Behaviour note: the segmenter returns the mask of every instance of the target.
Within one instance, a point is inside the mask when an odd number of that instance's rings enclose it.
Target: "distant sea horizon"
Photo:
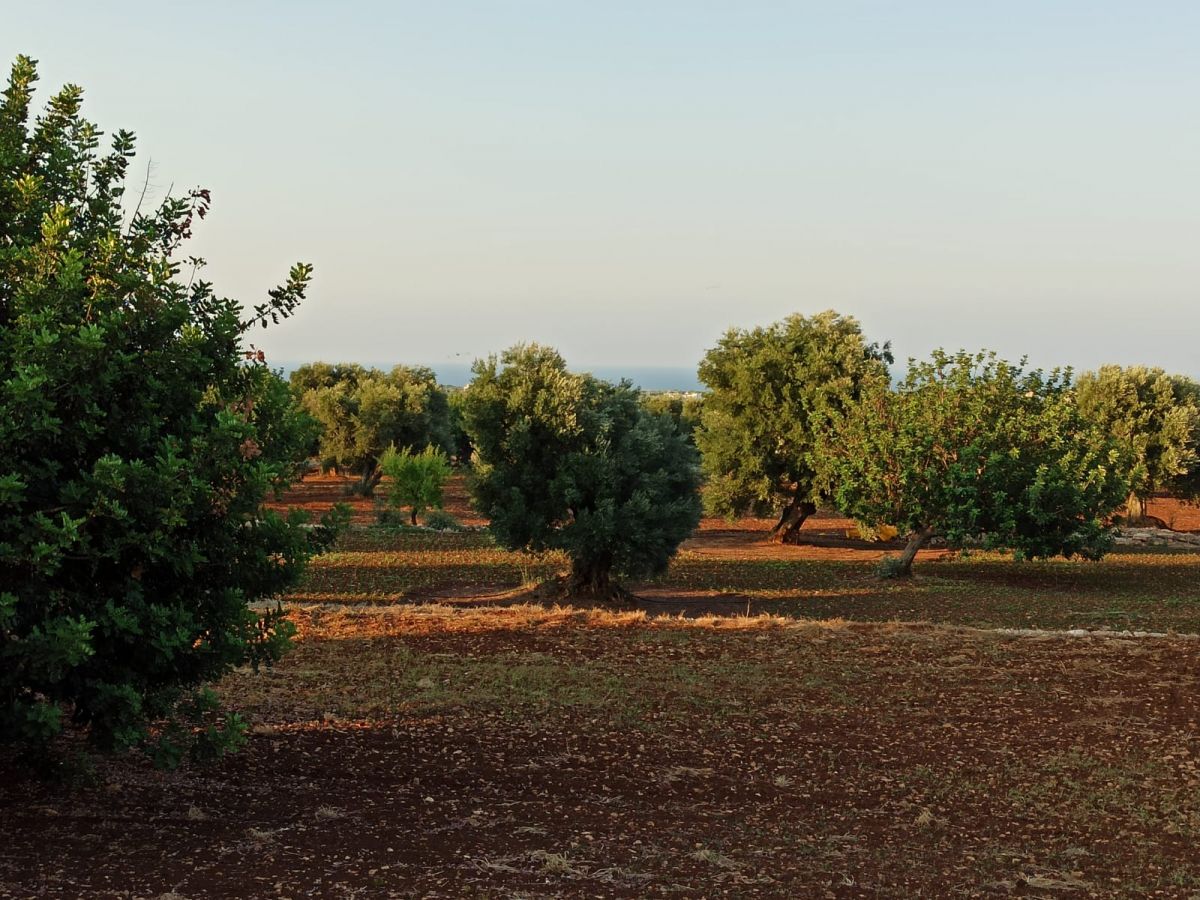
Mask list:
[[[695,368],[645,365],[600,365],[571,367],[573,371],[587,372],[603,380],[613,382],[627,379],[640,389],[647,391],[667,391],[696,392],[703,391],[704,387],[698,380]],[[471,365],[466,363],[407,363],[403,364],[428,367],[434,371],[440,384],[449,387],[463,387],[472,380]],[[272,368],[281,368],[286,378],[294,369],[313,361],[287,361],[275,364],[268,361]],[[360,362],[361,365],[386,371],[401,363],[391,362]]]

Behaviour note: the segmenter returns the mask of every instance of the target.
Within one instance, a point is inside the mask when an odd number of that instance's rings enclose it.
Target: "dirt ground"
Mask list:
[[[356,529],[315,566],[289,603],[299,632],[295,649],[274,670],[233,673],[218,686],[225,703],[253,726],[244,752],[216,763],[163,774],[137,756],[97,762],[69,784],[39,783],[9,760],[0,760],[0,897],[114,898],[289,897],[1200,897],[1200,640],[1184,634],[1200,631],[1200,554],[1124,552],[1097,564],[1059,561],[1019,564],[995,555],[921,554],[916,580],[897,586],[873,575],[882,548],[846,540],[847,521],[820,515],[806,525],[807,546],[780,547],[762,542],[766,522],[707,520],[665,577],[634,586],[643,602],[625,610],[564,607],[538,599],[536,582],[562,567],[560,557],[507,554],[478,534]],[[1179,633],[1160,638],[1019,636],[996,629],[1137,627]],[[341,481],[310,478],[286,502],[317,510],[343,499]],[[1181,526],[1200,525],[1190,509],[1167,505],[1150,511]],[[461,522],[476,525],[457,481],[449,505]],[[370,502],[356,502],[358,521],[371,521]]]
[[[1198,734],[1200,660],[1195,641],[1005,637],[971,630],[875,624],[793,624],[767,619],[666,620],[628,614],[518,608],[474,611],[410,608],[375,614],[300,616],[301,644],[282,666],[266,676],[231,675],[221,692],[256,724],[248,750],[213,767],[166,774],[130,761],[103,764],[90,785],[70,790],[10,779],[0,786],[0,895],[15,897],[521,897],[1190,896],[1200,889],[1200,780]]]

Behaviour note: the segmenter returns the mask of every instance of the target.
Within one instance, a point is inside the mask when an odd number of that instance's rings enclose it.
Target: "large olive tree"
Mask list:
[[[806,518],[815,512],[823,494],[815,472],[814,454],[824,427],[857,400],[865,385],[887,383],[890,348],[866,342],[857,320],[828,311],[809,317],[794,315],[773,325],[746,330],[732,329],[702,359],[698,377],[708,387],[695,436],[707,481],[703,499],[711,513],[732,517],[748,512],[779,516],[771,537],[782,542],[793,541]]]
[[[1130,485],[1125,512],[1126,520],[1136,523],[1146,519],[1146,502],[1155,491],[1166,490],[1189,499],[1200,494],[1200,386],[1185,377],[1169,375],[1160,368],[1109,365],[1079,377],[1076,387],[1080,411],[1089,420],[1115,438],[1125,449],[1129,463],[1127,475]]]
[[[567,593],[605,600],[622,593],[610,576],[641,577],[664,572],[681,542],[693,532],[701,515],[697,453],[669,416],[646,411],[639,392],[626,383],[614,385],[568,371],[562,358],[554,350],[536,345],[519,345],[499,356],[475,363],[475,378],[464,393],[464,420],[476,455],[473,491],[477,507],[490,519],[492,532],[505,547],[537,551],[560,549],[572,559]]]

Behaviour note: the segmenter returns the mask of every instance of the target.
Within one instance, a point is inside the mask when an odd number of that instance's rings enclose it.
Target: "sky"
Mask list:
[[[192,244],[220,293],[257,303],[297,259],[316,266],[311,296],[294,318],[256,339],[273,361],[333,360],[458,364],[530,339],[557,346],[576,367],[693,367],[724,332],[831,308],[859,319],[871,340],[891,340],[898,360],[943,348],[989,348],[1037,366],[1147,363],[1200,377],[1200,4],[1193,2],[769,2],[505,0],[486,2],[0,2],[0,57],[28,54],[40,61],[41,100],[66,81],[86,88],[85,114],[107,131],[128,127],[138,134],[137,192],[147,177],[151,197],[200,185],[212,190],[214,206]]]

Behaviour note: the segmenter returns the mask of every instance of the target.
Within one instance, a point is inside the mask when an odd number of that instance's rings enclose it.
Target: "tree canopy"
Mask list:
[[[464,395],[464,419],[476,453],[473,493],[477,507],[491,519],[491,529],[502,546],[532,551],[563,550],[573,562],[568,592],[608,598],[616,593],[609,576],[642,577],[663,572],[682,541],[696,528],[700,515],[698,460],[694,449],[668,416],[650,413],[642,407],[640,393],[627,383],[613,385],[588,376],[570,373],[557,351],[536,345],[520,345],[474,365],[475,377]]]
[[[303,406],[320,424],[319,452],[324,461],[360,475],[359,491],[370,495],[383,475],[378,462],[389,446],[416,449],[431,445],[448,452],[454,450],[447,393],[439,387],[432,369],[399,365],[388,372],[347,364],[314,363],[299,368],[291,374],[291,383]]]
[[[1029,557],[1077,554],[1097,559],[1110,544],[1106,519],[1120,503],[1127,488],[1120,449],[1080,415],[1071,391],[1069,372],[1026,371],[989,353],[949,355],[937,350],[928,362],[911,362],[906,379],[895,391],[876,383],[835,423],[827,440],[822,442],[818,463],[839,509],[865,522],[891,524],[910,537],[897,574],[908,574],[917,551],[936,535],[955,548],[973,540],[985,547],[1005,547]]]
[[[1129,463],[1130,494],[1126,506],[1126,518],[1136,522],[1146,518],[1146,500],[1156,491],[1168,491],[1185,498],[1200,496],[1200,385],[1184,377],[1167,375],[1161,368],[1110,365],[1080,376],[1076,386],[1079,409],[1084,416],[1119,442],[1125,450]]]
[[[813,456],[826,424],[855,402],[865,385],[887,383],[887,366],[892,360],[889,347],[867,343],[856,320],[828,311],[809,317],[796,314],[773,325],[746,330],[731,329],[704,358],[699,367],[699,379],[708,386],[695,439],[700,450],[707,482],[704,495],[706,506],[715,514],[731,517],[749,512],[780,517],[772,533],[777,540],[790,541],[822,498]]]
[[[301,514],[282,517],[262,506],[294,476],[312,432],[282,382],[267,369],[245,336],[250,328],[289,316],[304,295],[312,269],[296,264],[287,281],[248,315],[196,275],[200,260],[181,258],[181,247],[210,206],[207,190],[165,199],[151,212],[124,205],[126,178],[135,151],[132,133],[117,131],[106,154],[99,150],[101,133],[81,116],[82,89],[67,85],[31,123],[35,63],[19,56],[0,102],[0,511],[0,739],[43,750],[68,724],[85,728],[93,744],[107,750],[143,745],[163,763],[175,762],[183,751],[212,752],[237,741],[241,726],[236,717],[219,718],[205,685],[238,665],[268,663],[283,653],[290,630],[281,610],[253,611],[248,603],[274,598],[294,584],[308,558],[331,541],[333,520],[312,531],[301,527]]]

